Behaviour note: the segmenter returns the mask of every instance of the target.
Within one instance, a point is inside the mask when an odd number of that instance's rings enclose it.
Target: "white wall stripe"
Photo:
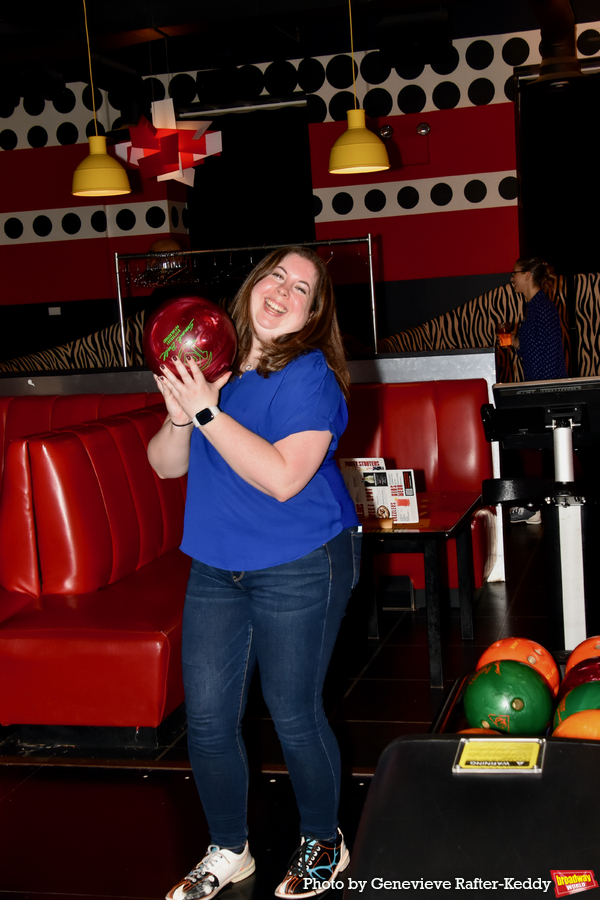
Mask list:
[[[186,208],[185,202],[159,201],[69,208],[28,211],[16,211],[0,214],[0,246],[35,243],[121,237],[158,234],[168,232],[182,234],[188,234],[183,224],[183,214]],[[164,222],[154,227],[148,224],[146,217],[148,210],[160,208],[164,214]],[[75,221],[74,216],[79,217],[80,229],[73,234],[66,230]],[[103,212],[106,219],[106,228],[98,231],[98,222]],[[177,227],[172,224],[173,209],[177,220]],[[16,234],[22,229],[20,236],[11,236]],[[134,227],[122,227],[131,223]],[[124,213],[124,219],[118,213]]]
[[[317,223],[356,219],[368,219],[437,213],[511,206],[517,206],[517,198],[504,199],[499,190],[504,179],[516,179],[516,170],[421,179],[403,182],[391,182],[318,189],[313,192],[323,205],[321,212],[314,218]],[[410,209],[403,208],[398,201],[398,193],[406,188],[411,188],[418,193],[418,203]],[[381,192],[385,197],[385,206],[377,210],[370,210],[365,203],[367,195],[374,191]],[[485,198],[476,201],[468,200],[465,189],[475,181],[485,186]],[[444,198],[451,196],[449,202],[441,205],[432,199],[432,192],[437,188]],[[352,197],[353,205],[349,212],[336,212],[335,204],[338,197],[338,207],[345,208],[350,204],[342,194]],[[477,197],[483,192],[480,185],[472,185]],[[437,186],[448,186],[449,191]]]

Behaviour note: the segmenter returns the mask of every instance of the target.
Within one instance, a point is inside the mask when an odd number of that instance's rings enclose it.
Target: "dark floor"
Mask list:
[[[160,748],[119,749],[18,743],[17,735],[6,732],[0,738],[0,900],[39,900],[125,898],[157,900],[202,856],[209,838],[188,764],[184,734],[163,737]],[[461,640],[458,610],[451,610],[445,624],[444,653],[445,689],[431,689],[428,682],[427,637],[424,611],[390,611],[383,615],[380,642],[365,641],[361,610],[351,608],[340,637],[326,687],[326,704],[341,745],[345,773],[340,822],[351,846],[370,779],[382,750],[397,736],[429,732],[456,680],[472,669],[485,648],[499,638],[514,635],[536,639],[549,648],[545,551],[542,526],[519,525],[505,527],[507,582],[486,585],[475,605],[475,641],[466,643]],[[228,886],[221,895],[228,900],[270,898],[298,841],[297,812],[276,739],[258,691],[253,691],[245,729],[253,772],[250,806],[251,847],[257,859],[257,873],[237,886]],[[330,891],[332,899],[342,891]]]

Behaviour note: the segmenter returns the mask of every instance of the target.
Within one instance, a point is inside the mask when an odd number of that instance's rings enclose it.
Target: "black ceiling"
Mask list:
[[[96,85],[110,90],[115,73],[145,77],[158,73],[221,69],[250,63],[349,52],[348,4],[343,0],[196,0],[86,0]],[[0,105],[7,96],[25,95],[32,85],[45,84],[46,95],[60,89],[60,83],[89,80],[82,0],[61,0],[53,3],[30,0],[22,5],[13,1],[0,5]],[[444,0],[443,4],[424,0],[352,0],[355,49],[377,48],[379,24],[388,17],[411,18],[436,11],[446,17],[450,38],[523,30],[539,27],[528,0]],[[577,23],[600,20],[600,0],[571,0]]]

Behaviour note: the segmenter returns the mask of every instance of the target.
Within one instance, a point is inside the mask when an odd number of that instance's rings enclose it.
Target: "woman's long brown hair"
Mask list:
[[[537,257],[531,258],[521,258],[517,260],[517,265],[519,265],[522,272],[531,272],[534,285],[545,291],[552,300],[557,280],[553,268],[544,260]]]
[[[309,261],[315,266],[317,276],[311,308],[312,315],[300,331],[276,337],[272,342],[262,344],[262,354],[257,367],[257,373],[267,378],[270,373],[280,371],[295,358],[316,349],[321,350],[329,367],[333,371],[342,391],[347,400],[349,393],[350,376],[347,369],[345,353],[337,318],[333,286],[325,262],[313,251],[304,247],[291,246],[271,252],[252,271],[234,298],[230,311],[236,326],[238,338],[238,351],[236,359],[237,372],[250,352],[254,334],[251,321],[250,300],[253,288],[260,280],[268,275],[290,254],[296,254]]]

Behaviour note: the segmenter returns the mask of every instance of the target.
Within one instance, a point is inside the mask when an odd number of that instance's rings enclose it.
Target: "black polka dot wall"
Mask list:
[[[345,121],[347,118],[347,110],[354,107],[354,95],[350,92],[345,91],[336,93],[329,103],[329,112],[330,116],[333,121]]]
[[[378,217],[453,212],[477,208],[489,208],[513,206],[516,198],[517,180],[512,173],[493,172],[476,175],[463,175],[444,178],[421,178],[412,183],[408,182],[399,187],[397,181],[377,184],[346,186],[341,190],[334,187],[314,190],[314,214],[317,222],[355,219],[359,220]]]
[[[344,191],[340,191],[335,193],[331,202],[333,209],[338,216],[347,216],[352,210],[354,206],[354,201],[350,193]]]
[[[493,101],[495,94],[495,88],[493,82],[486,78],[479,78],[469,84],[468,95],[469,99],[472,104],[477,106],[482,105],[487,105]]]
[[[600,31],[595,28],[587,28],[577,37],[577,48],[580,54],[584,56],[593,56],[600,53]]]
[[[103,210],[97,210],[92,213],[90,217],[90,223],[91,227],[96,234],[103,234],[107,229],[107,221],[106,212]]]
[[[522,66],[529,60],[530,52],[530,45],[523,37],[511,37],[502,45],[502,57],[504,61],[508,66],[513,67]]]
[[[472,179],[465,185],[464,192],[465,197],[470,203],[477,204],[482,202],[485,198],[487,194],[487,188],[484,182],[478,179]]]
[[[414,186],[404,186],[398,191],[397,198],[397,202],[399,207],[404,210],[412,210],[418,205],[420,198],[419,191]]]
[[[4,233],[9,240],[10,241],[18,240],[22,235],[24,231],[23,223],[18,217],[10,216],[4,223]]]
[[[450,50],[434,56],[428,65],[394,59],[394,65],[378,50],[370,49],[356,53],[354,70],[358,103],[372,118],[500,103],[513,99],[514,85],[512,77],[514,67],[539,62],[539,30],[456,40]],[[291,60],[279,60],[213,71],[210,79],[205,72],[198,71],[156,75],[144,79],[144,103],[148,109],[151,102],[171,95],[177,104],[185,106],[197,101],[251,100],[263,96],[287,96],[298,91],[307,94],[309,122],[345,121],[347,109],[354,107],[352,61],[349,53],[339,53],[332,56]],[[69,84],[50,101],[44,100],[41,91],[32,91],[23,99],[2,94],[0,109],[0,149],[7,150],[85,143],[91,132],[92,89],[86,84]],[[107,133],[120,118],[119,93],[109,95],[97,88],[95,94],[100,134]],[[592,22],[578,37],[578,50],[583,56],[600,53],[600,27]]]
[[[43,241],[61,241],[103,237],[108,234],[113,237],[118,236],[146,235],[152,243],[154,233],[167,231],[185,234],[187,227],[185,201],[174,202],[165,200],[158,203],[134,203],[108,206],[104,208],[90,206],[83,209],[53,209],[0,214],[0,244],[31,243]]]
[[[180,73],[172,78],[168,86],[168,91],[169,95],[173,100],[175,105],[182,107],[188,106],[193,103],[197,96],[197,86],[195,78],[189,74],[185,73]]]
[[[368,50],[355,55],[356,88],[358,103],[371,118],[384,118],[393,115],[442,110],[504,102],[511,98],[513,68],[526,63],[539,62],[539,32],[532,31],[517,35],[495,35],[484,38],[460,39],[447,51],[437,56],[428,65],[397,62],[393,68],[387,58],[377,50]],[[349,54],[337,54],[333,56],[295,61],[298,89],[308,93],[309,122],[345,121],[347,109],[354,107],[352,80],[352,61]]]
[[[363,107],[368,117],[376,118],[388,116],[392,112],[393,106],[393,98],[389,91],[382,88],[374,88],[365,95],[363,101]]]
[[[453,196],[453,191],[449,184],[442,182],[438,182],[431,188],[430,195],[432,202],[438,207],[444,207],[451,203]]]
[[[250,100],[257,99],[263,91],[265,86],[265,76],[258,66],[252,65],[246,65],[239,68],[239,98],[242,100]]]
[[[494,49],[491,43],[486,40],[476,40],[469,44],[466,50],[465,57],[468,66],[473,69],[478,70],[487,69],[491,64],[494,58]]]
[[[95,126],[92,114],[92,96],[90,86],[82,83],[71,83],[62,90],[53,95],[51,100],[44,99],[40,91],[34,91],[36,84],[23,99],[7,90],[0,93],[0,150],[7,150],[62,146],[86,143],[89,136],[95,134]],[[112,104],[121,102],[124,95],[119,91],[111,92],[110,97],[106,92],[96,88],[94,96],[97,105],[98,133],[102,135],[109,131],[119,119],[120,110]],[[144,80],[144,101],[149,108],[151,100],[164,99],[167,94],[168,76],[162,75]],[[196,94],[195,74],[183,73],[177,80],[176,85],[181,99],[191,103]],[[259,70],[261,81],[262,91],[262,74]]]
[[[337,90],[353,86],[352,58],[347,55],[338,55],[330,59],[326,67],[326,76],[328,84]],[[354,77],[358,77],[358,68],[355,61],[354,70]]]
[[[3,150],[11,150],[18,146],[18,135],[11,129],[5,129],[0,132],[0,148]]]
[[[147,224],[152,228],[161,228],[164,224],[167,217],[164,209],[159,206],[152,206],[147,211],[145,217]]]
[[[425,108],[427,101],[427,97],[425,91],[418,84],[408,85],[399,92],[397,100],[399,111],[405,114],[421,112]]]
[[[371,212],[380,212],[386,207],[387,201],[386,193],[378,189],[372,189],[365,195],[364,202],[366,208]]]
[[[327,105],[323,99],[316,94],[310,94],[307,98],[307,105],[308,121],[311,123],[317,123],[324,122],[327,117],[328,111]]]
[[[366,54],[363,59],[360,65],[360,73],[366,84],[379,85],[385,82],[389,77],[391,73],[391,67],[379,51],[375,51]]]
[[[80,215],[73,213],[68,213],[63,216],[61,223],[62,229],[65,234],[72,235],[78,234],[81,230],[82,224]]]
[[[518,194],[518,185],[517,178],[511,175],[502,179],[499,186],[499,192],[501,197],[506,200],[513,200],[517,198]]]
[[[264,76],[264,86],[268,94],[278,97],[285,97],[290,95],[296,90],[298,82],[298,74],[295,65],[289,61],[281,60],[270,64],[266,69]]]

